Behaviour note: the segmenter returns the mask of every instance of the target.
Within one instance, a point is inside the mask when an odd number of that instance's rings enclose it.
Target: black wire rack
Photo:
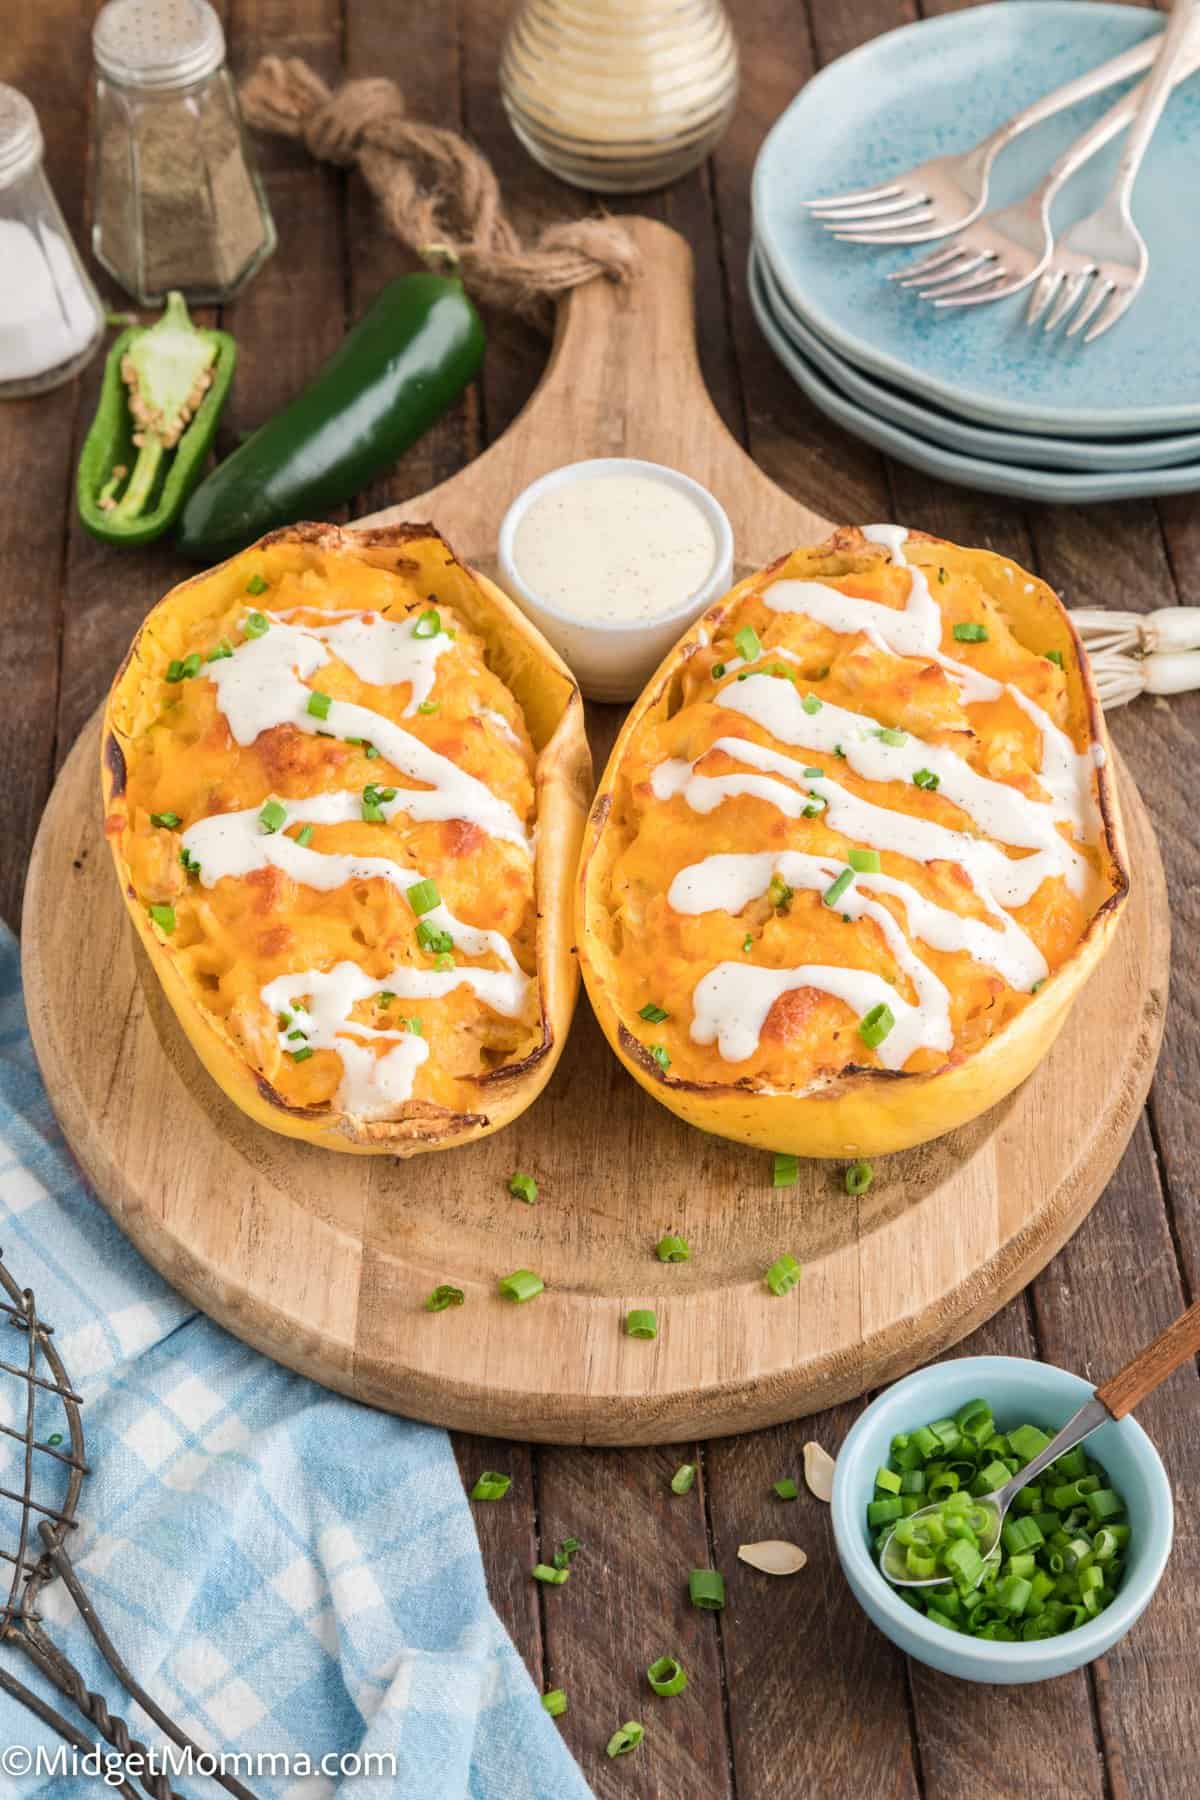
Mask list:
[[[0,1254],[0,1393],[7,1402],[17,1393],[11,1424],[0,1422],[0,1435],[19,1445],[20,1486],[0,1485],[0,1502],[7,1503],[0,1538],[0,1572],[7,1581],[7,1593],[0,1610],[0,1645],[19,1648],[129,1768],[151,1800],[181,1800],[147,1746],[87,1683],[48,1635],[37,1607],[40,1592],[51,1581],[61,1578],[99,1652],[128,1695],[176,1746],[193,1754],[198,1771],[211,1776],[239,1800],[257,1800],[252,1791],[230,1775],[214,1770],[210,1757],[170,1717],[137,1682],[107,1634],[70,1560],[64,1541],[78,1523],[77,1508],[88,1468],[78,1392],[74,1390],[53,1339],[53,1327],[39,1318],[33,1291],[18,1287]],[[100,1747],[82,1728],[15,1677],[0,1660],[0,1687],[82,1753],[95,1756]],[[119,1781],[105,1776],[105,1789],[139,1800],[138,1788],[124,1774]],[[39,1436],[49,1412],[56,1429]]]

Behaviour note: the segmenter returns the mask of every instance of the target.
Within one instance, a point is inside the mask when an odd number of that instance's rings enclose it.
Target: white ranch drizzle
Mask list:
[[[299,844],[282,829],[266,833],[259,821],[259,808],[207,816],[183,832],[181,842],[200,866],[199,879],[208,888],[227,877],[244,877],[256,870],[274,866],[300,884],[326,893],[354,880],[383,879],[403,894],[423,878],[421,873],[385,857],[318,851]],[[468,955],[494,954],[512,972],[519,969],[507,940],[496,931],[472,927],[454,915],[444,901],[421,916],[436,928],[452,933],[456,949]],[[287,824],[361,818],[361,795],[341,792],[306,799],[281,801],[288,813]]]
[[[413,635],[419,615],[395,622],[369,610],[338,611],[332,624],[305,624],[301,630],[327,644],[364,684],[379,686],[411,684],[411,695],[403,716],[413,716],[435,686],[437,660],[455,642],[444,629],[421,639]],[[283,623],[299,612],[322,609],[298,607],[265,615],[275,623]]]
[[[205,673],[217,689],[217,702],[238,745],[250,746],[263,731],[286,723],[313,735],[321,730],[340,738],[360,738],[371,743],[405,776],[427,784],[427,790],[403,790],[394,806],[418,821],[463,818],[495,836],[529,849],[529,840],[513,808],[484,784],[382,714],[353,703],[333,699],[323,720],[307,712],[311,690],[305,680],[330,659],[326,645],[308,629],[276,623],[263,636],[246,640],[228,657],[206,666]]]
[[[416,1071],[429,1057],[429,1045],[419,1032],[380,1030],[348,1019],[354,1005],[387,991],[402,999],[439,998],[466,983],[495,1011],[516,1017],[524,1003],[525,979],[504,971],[461,968],[446,974],[399,966],[378,981],[352,962],[343,961],[327,971],[302,971],[278,977],[262,989],[261,1000],[273,1013],[290,1015],[290,1023],[277,1032],[280,1049],[295,1051],[296,1043],[288,1039],[287,1030],[301,1028],[309,1048],[336,1050],[344,1068],[337,1099],[341,1109],[359,1118],[388,1117],[411,1096]],[[396,1047],[379,1058],[366,1046],[372,1041],[392,1040]]]
[[[893,986],[872,972],[820,964],[780,970],[722,961],[699,981],[693,993],[692,1039],[703,1046],[715,1042],[724,1061],[742,1062],[755,1053],[771,1006],[786,992],[812,986],[841,999],[860,1017],[879,1004],[888,1005],[896,1023],[876,1051],[885,1068],[900,1068],[917,1047],[928,1041],[931,1048],[949,1050],[953,1041],[934,1041],[933,1008],[916,1007],[902,998]]]
[[[1032,800],[1012,786],[981,775],[954,751],[934,746],[907,732],[901,745],[887,742],[879,734],[884,728],[873,718],[826,702],[810,713],[793,681],[777,677],[753,674],[721,691],[721,704],[753,720],[781,742],[819,752],[834,753],[838,747],[854,772],[870,782],[911,781],[914,774],[926,768],[939,777],[939,792],[960,807],[990,837],[1018,848],[1040,849],[1055,861],[1074,893],[1083,894],[1091,874],[1087,862],[1060,836],[1054,821],[1061,816],[1079,832],[1078,795],[1056,791],[1054,805]]]
[[[908,883],[881,872],[856,872],[852,885],[839,897],[836,910],[854,920],[866,915],[878,923],[892,945],[896,923],[890,911],[869,898],[874,893],[890,894],[903,904],[910,932],[938,951],[963,952],[999,973],[1011,987],[1026,992],[1050,973],[1037,946],[1010,915],[996,907],[996,926],[937,905]],[[789,851],[753,853],[715,853],[679,871],[666,895],[673,910],[691,916],[718,909],[735,916],[753,899],[767,892],[775,875],[791,888],[824,892],[846,866],[838,857]]]

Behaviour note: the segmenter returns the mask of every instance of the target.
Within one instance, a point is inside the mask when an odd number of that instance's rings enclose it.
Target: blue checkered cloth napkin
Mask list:
[[[446,1433],[360,1407],[274,1365],[189,1308],[121,1236],[80,1176],[55,1125],[28,1041],[14,940],[0,924],[0,1246],[16,1282],[33,1288],[83,1405],[89,1465],[71,1555],[110,1635],[148,1691],[206,1749],[321,1758],[343,1752],[395,1754],[395,1774],[332,1777],[315,1773],[246,1777],[253,1791],[276,1800],[316,1800],[340,1790],[361,1800],[587,1800],[587,1788],[488,1600],[477,1540]],[[164,1743],[156,1728],[129,1703],[94,1649],[60,1581],[43,1590],[40,1606],[50,1632],[93,1686],[151,1747]],[[0,1776],[0,1794],[75,1800],[96,1785],[74,1774]],[[0,1746],[56,1747],[60,1739],[0,1693]],[[70,1712],[23,1656],[0,1649],[5,1668]],[[0,1423],[15,1423],[21,1391],[0,1376]],[[20,1447],[1,1437],[0,1486],[12,1486]],[[176,1785],[191,1795],[219,1793],[209,1780],[180,1777]],[[38,1430],[55,1429],[43,1405]]]

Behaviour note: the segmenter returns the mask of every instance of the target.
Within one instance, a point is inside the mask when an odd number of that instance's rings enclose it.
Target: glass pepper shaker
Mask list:
[[[43,139],[35,111],[28,98],[13,87],[0,84],[0,307],[0,399],[30,395],[53,387],[77,374],[99,346],[104,332],[104,314],[94,287],[85,272],[46,177],[42,163]]]
[[[220,20],[207,0],[109,0],[98,15],[92,32],[95,67],[95,183],[93,250],[99,262],[144,306],[160,305],[169,289],[180,289],[190,301],[215,303],[229,299],[251,278],[275,247],[275,228],[246,138],[234,88],[225,65],[225,39]]]

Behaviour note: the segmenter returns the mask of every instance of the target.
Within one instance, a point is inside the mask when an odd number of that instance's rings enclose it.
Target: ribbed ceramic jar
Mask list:
[[[502,55],[499,86],[515,133],[534,159],[571,184],[597,192],[638,192],[661,186],[700,163],[723,134],[737,99],[739,56],[722,0],[525,0],[508,31]]]

